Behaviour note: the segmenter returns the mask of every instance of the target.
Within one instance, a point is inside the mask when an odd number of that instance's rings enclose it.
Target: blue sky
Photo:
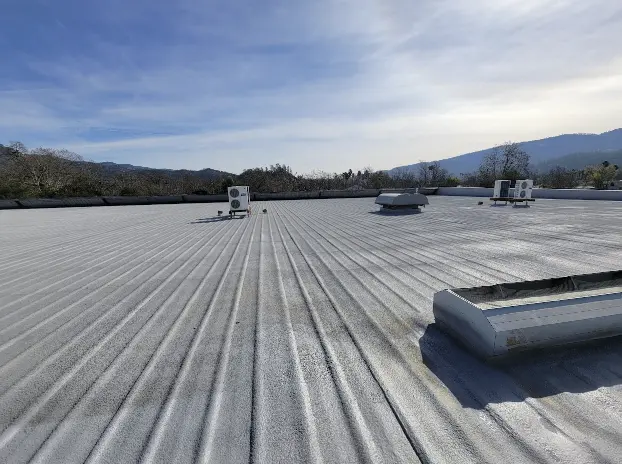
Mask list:
[[[571,132],[601,132],[622,126],[622,4],[617,0],[468,0],[265,0],[261,2],[246,0],[134,0],[3,0],[0,17],[0,142],[19,140],[30,146],[66,147],[88,158],[156,167],[201,169],[207,167],[237,172],[247,168],[285,162],[298,172],[355,170],[368,166],[379,169],[458,155],[509,140],[527,140]]]

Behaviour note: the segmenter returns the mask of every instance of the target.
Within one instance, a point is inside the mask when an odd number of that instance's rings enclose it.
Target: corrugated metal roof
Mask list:
[[[430,206],[420,215],[377,215],[373,199],[294,201],[254,204],[255,213],[267,206],[269,214],[234,220],[214,218],[220,205],[143,206],[0,212],[0,462],[309,462],[618,462],[622,451],[622,343],[613,339],[593,346],[543,353],[502,366],[485,365],[431,325],[433,292],[449,287],[464,287],[617,269],[622,258],[622,203],[538,200],[532,209],[476,206],[477,199],[430,197]]]

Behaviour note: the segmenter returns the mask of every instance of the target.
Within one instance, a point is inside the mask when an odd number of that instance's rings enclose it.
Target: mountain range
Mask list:
[[[598,164],[606,160],[613,164],[622,165],[622,128],[598,134],[567,134],[520,143],[522,149],[530,155],[532,165],[539,171],[546,171],[556,166],[580,170],[589,165]],[[212,180],[235,175],[230,173],[208,168],[200,170],[182,170],[160,169],[110,162],[94,163],[100,165],[107,173],[114,174],[124,172],[150,172],[164,174],[173,177],[180,177],[186,175],[193,175],[205,180]],[[476,171],[484,157],[495,148],[486,149],[445,159],[438,160],[441,167],[446,169],[452,174],[457,175]],[[417,163],[394,168],[387,171],[390,175],[405,172],[417,171],[421,163]],[[7,148],[0,144],[0,156]]]
[[[224,177],[233,177],[234,175],[230,173],[209,168],[198,170],[187,170],[183,169],[179,170],[151,168],[142,166],[138,166],[130,164],[120,164],[112,162],[77,161],[75,162],[81,164],[94,165],[103,169],[104,174],[113,175],[121,173],[135,173],[140,174],[144,173],[163,174],[172,178],[180,178],[187,175],[191,175],[200,179],[209,181],[223,178]],[[9,147],[0,144],[0,164],[6,162],[11,152]]]
[[[613,164],[622,165],[622,128],[598,134],[567,134],[520,143],[522,149],[530,155],[532,165],[539,171],[547,171],[556,166],[580,170],[589,165],[598,164],[606,160]],[[134,171],[154,171],[163,172],[173,176],[191,174],[206,180],[211,180],[234,175],[229,173],[208,168],[199,171],[185,170],[157,169],[127,164],[118,164],[110,162],[98,163],[111,173]],[[449,158],[438,161],[440,165],[454,175],[476,171],[484,157],[495,149],[491,147],[486,149]],[[416,171],[421,163],[417,163],[409,165],[397,167],[387,171],[389,174]]]
[[[530,155],[532,164],[539,170],[548,169],[555,166],[561,166],[571,169],[581,169],[588,165],[599,163],[606,160],[613,164],[618,164],[622,167],[622,162],[616,162],[615,159],[620,160],[622,145],[622,128],[598,134],[568,134],[520,143],[522,149]],[[447,169],[451,174],[458,175],[477,170],[482,160],[488,154],[495,148],[486,149],[449,158],[438,161],[442,168]],[[409,165],[397,167],[388,171],[389,174],[416,171],[421,163],[417,163]]]
[[[574,153],[540,163],[535,168],[540,172],[545,172],[557,166],[562,166],[569,169],[581,170],[590,165],[600,164],[604,161],[607,161],[611,164],[617,165],[622,167],[622,149],[618,150]]]
[[[207,168],[200,170],[183,170],[161,169],[138,166],[127,164],[119,164],[112,162],[101,162],[96,164],[100,165],[107,172],[111,174],[115,174],[123,172],[136,172],[134,173],[145,172],[162,173],[174,178],[183,176],[184,175],[192,175],[200,178],[204,180],[212,180],[219,179],[224,177],[233,176],[233,174],[213,169]]]

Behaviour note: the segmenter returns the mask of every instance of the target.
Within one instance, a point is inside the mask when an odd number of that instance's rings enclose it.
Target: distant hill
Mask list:
[[[556,166],[560,166],[571,169],[581,170],[588,166],[602,163],[603,161],[607,161],[611,164],[614,164],[622,167],[622,149],[618,150],[590,152],[586,153],[574,153],[550,160],[541,163],[535,166],[538,171],[547,171]]]
[[[520,147],[531,155],[531,163],[537,166],[549,161],[561,158],[571,154],[616,151],[622,149],[622,129],[618,129],[600,134],[566,134],[534,141],[522,142]],[[476,171],[484,157],[494,149],[492,148],[465,154],[447,159],[439,160],[440,165],[454,175]],[[416,171],[420,163],[390,169],[389,174],[406,171]]]
[[[156,168],[152,168],[140,166],[136,166],[129,164],[120,164],[112,162],[100,162],[99,164],[104,167],[111,170],[118,171],[142,170],[151,170]]]
[[[140,166],[136,166],[129,164],[119,164],[111,162],[103,162],[99,163],[96,163],[104,168],[106,172],[113,174],[124,172],[142,173],[146,172],[155,173],[164,173],[172,177],[176,177],[186,175],[191,175],[196,176],[204,180],[214,180],[229,176],[233,176],[233,174],[208,168],[196,171],[192,170],[185,170],[159,169]]]
[[[79,163],[84,163],[93,164],[104,169],[104,172],[112,175],[124,172],[141,173],[165,174],[170,177],[176,178],[186,175],[190,175],[195,176],[203,180],[215,180],[225,177],[234,176],[234,174],[208,168],[196,171],[192,170],[183,170],[161,169],[138,166],[127,164],[119,164],[112,162],[100,162],[84,161]],[[11,150],[0,143],[0,164],[7,161]]]

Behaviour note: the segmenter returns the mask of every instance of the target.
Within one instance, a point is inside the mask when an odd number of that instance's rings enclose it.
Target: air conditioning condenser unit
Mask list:
[[[531,199],[532,195],[533,184],[533,180],[529,179],[523,180],[517,180],[515,185],[514,196],[515,199],[522,199],[524,200]]]
[[[229,202],[230,214],[234,214],[237,212],[247,212],[250,204],[250,191],[248,186],[234,186],[228,188],[228,196]]]
[[[495,182],[493,198],[510,198],[509,190],[510,192],[510,180],[496,180]]]

